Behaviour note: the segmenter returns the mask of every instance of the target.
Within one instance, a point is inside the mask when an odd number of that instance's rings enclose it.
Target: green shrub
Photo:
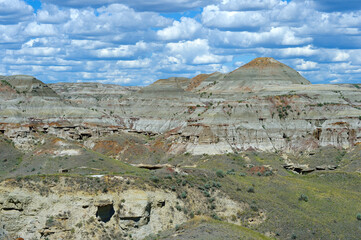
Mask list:
[[[216,173],[217,177],[223,178],[224,176],[225,178],[225,175],[223,171],[221,170],[217,170]]]
[[[308,198],[305,194],[301,194],[299,198],[299,202],[300,201],[308,202]]]
[[[356,216],[357,220],[361,221],[361,213],[358,213]]]
[[[221,220],[219,216],[215,213],[214,213],[210,216],[214,219],[220,221]]]
[[[271,171],[266,171],[264,174],[264,176],[269,176],[273,175],[273,172]]]
[[[182,207],[178,204],[176,204],[175,208],[179,211],[183,210],[182,209]]]
[[[206,190],[203,191],[204,196],[208,198],[209,197],[211,196],[209,192]]]
[[[150,179],[152,181],[155,183],[158,183],[159,182],[159,178],[156,176],[151,176]]]
[[[250,207],[253,211],[258,211],[258,209],[257,205],[253,204],[251,204]]]
[[[53,216],[49,216],[51,217],[48,217],[45,224],[47,228],[48,227],[49,228],[55,225],[55,221]]]
[[[181,193],[181,198],[185,199],[186,197],[187,199],[187,192],[185,191]]]
[[[247,192],[252,193],[256,192],[255,191],[254,187],[252,186],[253,187],[249,187],[247,190]]]
[[[222,187],[220,183],[218,182],[212,182],[212,187],[221,188]]]
[[[235,175],[235,171],[236,170],[232,169],[227,171],[227,175]]]
[[[76,227],[81,228],[82,227],[82,223],[80,222],[75,225]]]
[[[177,224],[175,227],[175,230],[178,231],[179,231],[181,227],[179,227],[181,226]]]

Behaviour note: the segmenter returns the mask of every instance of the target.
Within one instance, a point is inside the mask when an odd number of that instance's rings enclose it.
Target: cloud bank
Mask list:
[[[208,0],[156,0],[152,1],[128,0],[121,1],[117,0],[34,0],[25,2],[21,0],[0,0],[0,75],[26,74],[33,75],[45,82],[72,81],[95,81],[128,85],[146,85],[160,78],[179,76],[192,77],[200,73],[210,73],[216,71],[227,72],[256,57],[267,56],[273,57],[296,69],[313,83],[352,83],[361,82],[361,6],[357,0],[353,1],[320,0],[316,1],[306,0]],[[41,7],[37,8],[36,1],[41,1]]]

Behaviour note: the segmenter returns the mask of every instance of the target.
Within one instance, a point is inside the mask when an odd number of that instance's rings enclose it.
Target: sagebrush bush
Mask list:
[[[214,213],[210,216],[214,219],[219,221],[222,219],[215,213]]]
[[[308,198],[305,194],[301,194],[299,198],[299,202],[300,201],[308,202]]]
[[[220,177],[221,178],[225,177],[225,173],[221,170],[217,170],[216,173],[217,177]]]
[[[185,199],[186,197],[187,199],[187,192],[185,191],[181,193],[181,198]]]
[[[151,176],[150,179],[152,181],[155,183],[158,183],[159,182],[159,178],[156,176]]]
[[[249,187],[247,191],[247,192],[252,193],[256,192],[255,191],[254,187]]]

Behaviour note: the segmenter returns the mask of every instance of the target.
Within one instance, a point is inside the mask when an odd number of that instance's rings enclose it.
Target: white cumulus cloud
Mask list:
[[[236,11],[243,10],[247,11],[248,10],[254,10],[271,9],[277,6],[278,5],[285,5],[287,1],[275,0],[255,0],[251,1],[247,0],[223,0],[221,3],[221,8],[224,10]]]
[[[176,43],[168,43],[166,46],[168,53],[174,57],[174,58],[179,59],[182,63],[199,64],[219,63],[227,60],[231,60],[229,57],[216,55],[212,53],[210,48],[208,44],[208,40],[204,39],[197,39],[193,41],[184,41]]]
[[[32,22],[27,25],[28,26],[24,29],[24,33],[28,36],[34,37],[43,36],[51,36],[56,34],[57,32],[54,26],[50,24],[39,24],[36,22]]]
[[[22,21],[30,19],[33,15],[33,9],[32,7],[21,0],[1,0],[0,3],[0,24],[14,24],[19,22]]]
[[[310,70],[314,70],[319,68],[317,62],[310,61],[306,61],[302,59],[298,61],[296,62],[298,62],[296,66],[296,69],[299,70],[305,70],[303,71]]]
[[[202,21],[205,26],[209,27],[225,29],[249,29],[253,28],[260,27],[266,23],[268,19],[262,12],[252,11],[222,11],[218,6],[212,5],[204,8],[202,15]]]
[[[192,18],[182,17],[180,21],[174,21],[172,25],[161,30],[158,30],[157,33],[158,37],[163,40],[178,40],[182,39],[182,40],[194,38],[192,37],[199,35],[202,30],[202,25]]]

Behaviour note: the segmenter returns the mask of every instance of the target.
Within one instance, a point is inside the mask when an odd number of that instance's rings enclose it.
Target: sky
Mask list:
[[[292,67],[313,83],[361,83],[361,4],[360,0],[179,0],[26,0],[0,0],[0,75],[26,74],[34,76],[46,83],[61,82],[96,82],[126,85],[147,85],[159,79],[174,76],[193,77],[200,73],[229,72],[258,57],[272,57]]]

